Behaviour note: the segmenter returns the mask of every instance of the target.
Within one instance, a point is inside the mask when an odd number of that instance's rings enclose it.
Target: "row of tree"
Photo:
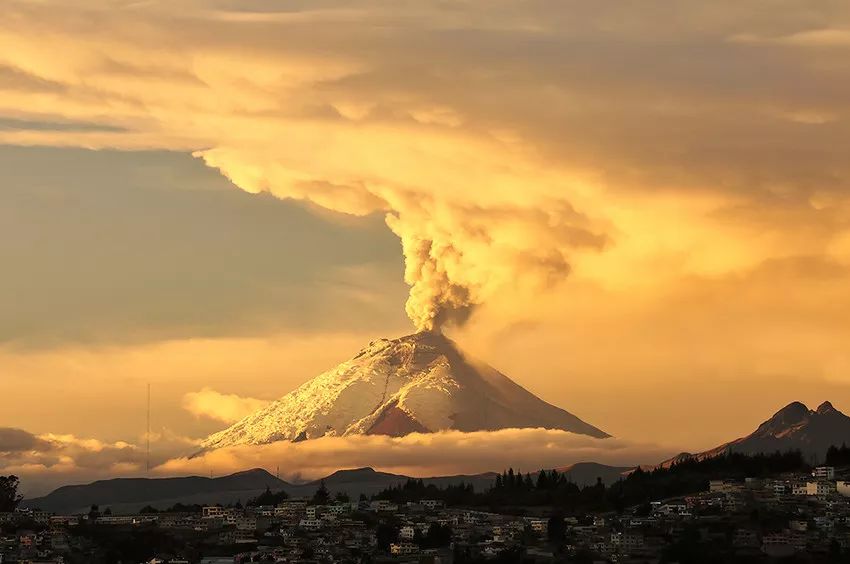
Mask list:
[[[826,464],[830,466],[850,466],[850,449],[844,442],[840,447],[830,446],[826,454]]]
[[[800,471],[808,468],[802,454],[796,450],[791,452],[753,455],[730,453],[702,460],[688,458],[668,466],[645,470],[639,467],[617,482],[607,485],[598,478],[595,484],[581,486],[570,480],[569,476],[556,470],[542,471],[535,476],[508,469],[497,477],[493,486],[486,491],[476,492],[472,485],[463,483],[442,488],[424,482],[420,479],[410,479],[403,484],[388,488],[377,494],[374,498],[392,500],[400,503],[430,498],[443,500],[449,505],[486,506],[493,508],[531,506],[555,506],[574,512],[621,510],[628,506],[640,505],[651,500],[668,498],[706,490],[710,480],[751,477],[763,477],[791,471]]]

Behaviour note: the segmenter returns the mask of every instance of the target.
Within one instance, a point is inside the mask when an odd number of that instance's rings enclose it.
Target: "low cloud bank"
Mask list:
[[[563,431],[540,429],[506,429],[502,430],[465,433],[457,431],[423,434],[415,433],[404,437],[370,436],[328,437],[295,443],[279,442],[267,445],[250,445],[220,449],[191,458],[179,458],[168,461],[155,470],[161,475],[216,473],[220,475],[248,468],[261,467],[274,471],[279,467],[282,476],[291,480],[319,478],[339,469],[370,466],[385,471],[423,477],[427,476],[496,471],[509,467],[526,471],[558,467],[584,461],[591,461],[615,465],[633,465],[658,462],[680,451],[676,449],[653,444],[644,444],[616,438],[596,439]]]
[[[412,434],[404,437],[372,436],[327,437],[297,443],[279,442],[267,445],[247,445],[216,450],[189,457],[198,448],[196,440],[166,434],[151,438],[154,445],[153,466],[148,475],[158,477],[186,475],[219,476],[252,468],[264,468],[272,472],[279,470],[282,478],[295,482],[323,477],[337,470],[369,466],[378,470],[421,477],[499,471],[508,467],[529,472],[587,461],[626,466],[659,462],[681,451],[676,448],[615,438],[596,439],[563,431],[539,429],[506,429],[467,433],[454,431],[426,434]],[[19,429],[0,428],[0,475],[15,474],[22,478],[23,492],[27,497],[37,497],[58,486],[116,477],[145,476],[146,454],[142,443],[116,442],[112,443],[66,435],[45,434],[35,435]]]
[[[14,474],[22,478],[22,493],[28,497],[38,496],[60,485],[89,482],[98,479],[106,478],[143,475],[147,464],[147,456],[142,437],[138,444],[123,441],[107,442],[92,438],[83,438],[70,434],[56,434],[48,433],[37,435],[21,429],[0,427],[0,475]],[[160,464],[194,447],[194,441],[166,431],[151,435],[151,442],[156,444],[156,450],[151,457],[151,465]]]

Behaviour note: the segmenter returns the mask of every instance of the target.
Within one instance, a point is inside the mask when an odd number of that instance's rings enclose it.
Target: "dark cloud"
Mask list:
[[[12,66],[0,64],[0,84],[4,90],[8,90],[12,89],[27,92],[62,92],[66,87],[60,83],[48,80],[25,72]]]
[[[335,219],[329,212],[319,215],[298,204],[244,193],[231,187],[221,176],[185,154],[0,147],[0,166],[4,171],[4,187],[0,194],[0,259],[5,269],[0,284],[0,342],[32,347],[61,342],[125,342],[188,336],[228,336],[293,327],[311,331],[333,322],[333,329],[401,323],[404,294],[397,243],[379,217]],[[398,296],[396,308],[367,299],[371,293]],[[365,294],[365,299],[353,299],[352,290]]]
[[[30,452],[32,451],[45,452],[51,449],[52,445],[47,441],[45,441],[26,431],[20,429],[5,427],[0,427],[0,453],[6,454]]]

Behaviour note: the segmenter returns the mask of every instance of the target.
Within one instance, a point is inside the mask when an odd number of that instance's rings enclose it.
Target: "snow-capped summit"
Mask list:
[[[438,332],[421,332],[392,340],[382,339],[372,342],[351,359],[309,381],[270,405],[246,417],[229,428],[208,437],[202,444],[204,450],[244,444],[264,444],[280,440],[298,441],[326,436],[373,434],[400,436],[415,432],[432,432],[451,429],[469,431],[540,427],[565,430],[604,439],[609,435],[571,414],[540,399],[488,365],[474,361],[463,354],[454,342]]]

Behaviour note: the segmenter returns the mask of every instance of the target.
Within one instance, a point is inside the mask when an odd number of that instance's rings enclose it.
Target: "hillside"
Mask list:
[[[258,495],[268,487],[274,490],[286,489],[292,486],[262,469],[254,469],[218,478],[210,478],[197,476],[166,478],[119,478],[97,481],[89,484],[63,486],[45,496],[25,500],[23,506],[59,513],[86,513],[93,503],[104,509],[108,507],[118,513],[134,512],[148,504],[158,508],[168,507],[176,503],[193,504],[243,502]]]
[[[355,500],[362,494],[370,496],[391,486],[402,484],[408,480],[409,476],[375,471],[372,467],[337,471],[321,479],[301,484],[294,484],[278,479],[261,468],[219,478],[193,477],[165,478],[120,478],[96,481],[90,484],[60,487],[46,496],[24,500],[23,506],[64,514],[86,513],[92,504],[97,504],[102,511],[109,507],[116,514],[134,513],[148,505],[158,509],[168,508],[177,503],[189,505],[244,503],[262,493],[267,487],[274,491],[285,491],[292,497],[311,497],[323,482],[331,493],[344,492]],[[496,478],[494,473],[423,478],[424,483],[442,487],[463,483],[472,484],[479,492],[488,489]]]
[[[690,458],[701,459],[714,457],[727,452],[733,452],[751,455],[761,453],[786,452],[798,449],[809,462],[822,462],[829,447],[850,443],[850,418],[837,409],[829,402],[824,402],[815,410],[810,409],[801,402],[792,402],[774,414],[750,434],[700,453],[683,453],[662,463],[667,466],[678,461]]]

